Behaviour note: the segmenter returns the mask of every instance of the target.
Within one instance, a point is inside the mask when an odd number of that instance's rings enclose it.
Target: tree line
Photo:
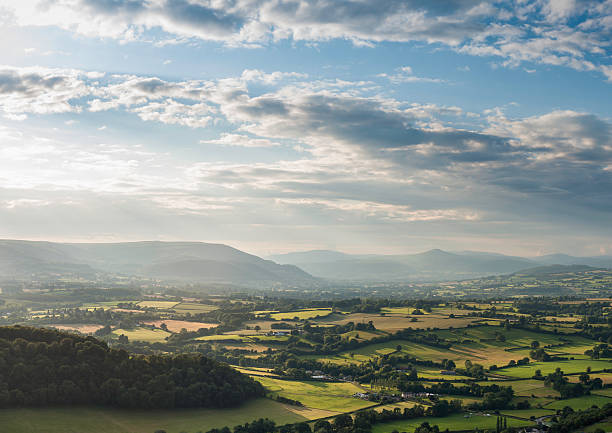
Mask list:
[[[12,326],[0,328],[0,407],[94,404],[130,408],[228,407],[237,405],[251,398],[264,395],[264,389],[259,383],[226,365],[197,354],[165,355],[130,355],[125,350],[110,348],[103,342],[93,337],[84,337],[51,329]]]

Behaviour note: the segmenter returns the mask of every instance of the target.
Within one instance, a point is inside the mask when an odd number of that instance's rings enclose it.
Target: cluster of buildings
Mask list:
[[[357,392],[352,395],[353,398],[358,398],[363,400],[374,401],[379,401],[383,396],[386,400],[395,401],[399,401],[417,398],[427,398],[431,397],[438,396],[438,394],[423,392],[414,393],[410,392],[403,392],[400,394],[396,394],[390,395],[386,394],[382,395],[378,393],[362,392]]]

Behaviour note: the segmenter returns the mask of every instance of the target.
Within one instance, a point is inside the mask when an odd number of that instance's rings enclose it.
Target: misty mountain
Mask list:
[[[330,250],[310,250],[312,251],[298,252],[293,252],[284,254],[268,256],[270,260],[277,261],[277,258],[285,263],[320,263],[350,260],[360,256],[352,255]]]
[[[513,275],[517,275],[531,277],[535,277],[548,276],[562,274],[570,274],[593,271],[600,269],[600,268],[593,267],[585,265],[579,265],[575,264],[571,265],[566,265],[557,264],[553,265],[548,265],[525,269],[514,273]]]
[[[576,257],[560,254],[527,258],[493,253],[468,251],[450,252],[436,249],[416,254],[392,255],[355,255],[325,250],[310,251],[276,255],[267,260],[241,251],[226,245],[197,242],[161,242],[91,243],[62,243],[9,240],[0,240],[0,279],[28,279],[68,275],[91,279],[103,274],[134,276],[172,281],[231,284],[246,287],[259,287],[272,285],[299,286],[316,284],[320,282],[316,277],[330,280],[391,282],[404,281],[443,281],[512,273],[541,266],[566,265],[590,266],[598,268],[612,268],[612,256]]]
[[[248,286],[258,286],[270,284],[297,285],[316,283],[315,278],[291,264],[281,265],[241,251],[226,245],[195,242],[156,242],[96,243],[61,243],[8,240],[0,240],[0,278],[26,278],[34,275],[67,274],[89,277],[98,273],[105,273],[196,282],[224,283]]]
[[[590,257],[576,257],[564,254],[552,254],[548,255],[540,256],[531,259],[539,263],[552,265],[556,264],[567,265],[583,265],[595,267],[612,268],[612,256],[604,256],[606,255]]]
[[[435,249],[423,253],[400,255],[353,255],[332,251],[309,251],[271,256],[270,258],[279,263],[296,265],[313,275],[323,278],[339,280],[366,281],[438,281],[514,273],[525,269],[536,268],[543,265],[580,265],[612,268],[610,257],[573,257],[560,254],[529,258],[505,255],[497,253],[467,251],[451,252]]]

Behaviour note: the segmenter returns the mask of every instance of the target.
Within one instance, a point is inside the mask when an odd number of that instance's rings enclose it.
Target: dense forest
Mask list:
[[[120,349],[111,349],[103,342],[91,337],[83,337],[55,330],[26,327],[0,327],[0,407],[75,404],[96,404],[130,408],[228,407],[237,405],[250,398],[264,395],[263,387],[257,382],[226,365],[197,354],[165,355],[131,355]]]

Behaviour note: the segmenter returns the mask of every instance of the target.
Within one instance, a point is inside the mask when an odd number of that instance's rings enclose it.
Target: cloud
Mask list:
[[[79,108],[73,101],[78,98],[87,94],[88,90],[84,82],[85,76],[79,71],[69,70],[38,68],[13,68],[5,66],[0,66],[0,111],[10,118],[23,117],[26,113],[41,114],[73,112],[78,112]]]
[[[215,7],[210,7],[204,4],[185,0],[164,0],[152,2],[143,0],[114,1],[110,0],[76,0],[56,1],[27,0],[13,8],[19,25],[54,25],[87,36],[116,38],[126,40],[136,39],[146,29],[161,28],[168,33],[184,36],[197,37],[209,40],[223,40],[240,30],[243,26],[244,18],[231,12],[225,3]]]
[[[151,212],[168,224],[173,216],[197,225],[191,218],[202,217],[212,224],[255,224],[290,227],[330,225],[363,229],[367,227],[433,227],[437,224],[481,230],[499,233],[499,226],[526,231],[555,219],[555,228],[585,226],[589,230],[607,230],[612,209],[612,127],[610,121],[589,113],[561,110],[524,118],[509,118],[501,108],[472,114],[459,107],[419,104],[383,96],[362,83],[312,82],[295,75],[264,72],[208,81],[169,81],[154,77],[115,75],[90,79],[87,72],[40,70],[30,78],[25,78],[31,71],[11,69],[10,80],[4,80],[2,94],[24,97],[23,114],[36,109],[40,98],[54,91],[80,95],[70,102],[71,111],[81,111],[84,120],[67,131],[30,131],[25,121],[20,129],[0,127],[0,189],[30,191],[22,197],[12,196],[2,200],[44,200],[62,216],[68,209],[92,204],[83,198],[89,192],[99,199],[108,198],[139,215]],[[213,127],[217,138],[202,140],[203,148],[185,157],[117,143],[102,144],[87,133],[88,125],[108,124],[107,112],[132,114],[144,121],[194,128]],[[235,151],[204,146],[279,147],[277,152],[261,151],[261,160],[236,161]],[[289,77],[269,80],[263,92],[259,77]],[[80,197],[71,205],[64,197]],[[10,209],[15,216],[23,204]],[[68,92],[74,80],[78,91]],[[290,151],[298,145],[302,152]]]
[[[94,98],[87,101],[88,109],[94,112],[123,109],[136,114],[143,120],[160,122],[165,124],[187,126],[193,128],[199,128],[206,127],[212,119],[211,115],[216,110],[204,101],[208,92],[210,84],[200,81],[178,82],[168,82],[155,77],[141,77],[116,75],[110,82],[92,86],[90,92]]]
[[[213,140],[200,140],[200,144],[213,144],[226,146],[249,147],[269,147],[278,146],[279,144],[268,139],[251,137],[243,134],[223,133],[220,138]]]
[[[247,69],[242,72],[241,79],[247,82],[261,82],[269,85],[278,83],[280,81],[288,79],[304,79],[308,77],[308,75],[303,73],[291,72],[282,72],[278,71],[271,73],[266,73],[260,70],[251,70]]]
[[[455,0],[442,2],[415,0],[382,0],[371,2],[356,0],[218,0],[206,2],[187,0],[130,0],[121,2],[90,0],[25,0],[11,5],[16,22],[23,26],[55,26],[87,36],[116,38],[123,41],[152,40],[157,44],[188,42],[193,39],[216,41],[232,46],[260,46],[286,40],[313,42],[317,43],[337,39],[348,40],[361,47],[381,42],[423,42],[443,45],[466,54],[499,58],[502,65],[514,67],[524,62],[563,66],[583,71],[597,71],[609,77],[612,22],[612,8],[608,2],[563,0],[528,0],[517,2],[470,0]],[[409,82],[417,79],[410,74],[403,74]],[[166,35],[165,39],[156,34],[159,29]]]
[[[397,205],[375,202],[342,199],[338,200],[310,199],[311,198],[289,199],[277,199],[277,203],[302,207],[311,207],[328,209],[337,212],[337,218],[345,219],[351,216],[356,215],[361,218],[366,218],[378,221],[408,222],[427,221],[477,221],[479,217],[476,212],[457,209],[424,209],[414,210],[411,206],[403,205]]]
[[[187,126],[193,128],[205,128],[213,118],[209,115],[212,110],[210,106],[204,103],[194,104],[184,104],[171,99],[166,99],[159,102],[150,102],[145,105],[132,108],[131,111],[137,114],[142,120],[149,121],[156,121],[166,124]]]
[[[438,78],[421,77],[413,75],[412,68],[408,66],[397,68],[395,74],[390,74],[384,73],[378,74],[378,77],[385,78],[394,84],[418,82],[442,83],[446,81]]]

